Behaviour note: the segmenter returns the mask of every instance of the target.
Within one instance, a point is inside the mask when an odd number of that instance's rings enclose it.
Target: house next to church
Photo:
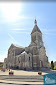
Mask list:
[[[19,69],[27,69],[28,70],[35,69],[48,68],[48,57],[46,56],[46,52],[42,38],[42,33],[37,25],[37,22],[35,18],[34,24],[35,24],[33,29],[31,33],[31,42],[29,46],[24,48],[24,47],[17,46],[13,44],[12,43],[8,50],[8,53],[7,58],[4,59],[4,68],[8,67],[12,68],[10,67],[14,68],[16,65],[18,68]]]

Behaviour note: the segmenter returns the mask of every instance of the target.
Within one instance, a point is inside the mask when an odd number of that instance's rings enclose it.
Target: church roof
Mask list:
[[[37,27],[37,22],[35,18],[35,25],[31,33],[31,34],[37,31],[41,33],[41,32],[38,26]]]
[[[28,52],[24,51],[20,54],[25,54],[23,53],[28,54],[26,53]]]
[[[23,46],[15,45],[14,44],[15,47],[24,48]]]
[[[24,47],[13,44],[12,43],[10,47],[15,47],[20,48],[24,48]]]

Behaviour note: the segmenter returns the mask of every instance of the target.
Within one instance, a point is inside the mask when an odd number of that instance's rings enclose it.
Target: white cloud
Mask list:
[[[31,16],[20,15],[19,17],[18,15],[18,19],[33,19],[33,17]]]
[[[25,29],[15,28],[17,29],[9,29],[12,30],[16,30],[14,31],[23,30],[27,30]]]
[[[42,33],[48,35],[56,35],[56,29],[42,29]]]
[[[23,34],[21,33],[26,34],[30,34],[30,32],[20,32],[17,31],[13,33]]]
[[[14,28],[16,29],[10,29],[12,32],[17,33],[21,33],[30,34],[30,33],[29,29],[24,29],[20,28],[22,29],[18,28]],[[11,38],[13,37],[9,34],[9,35]]]
[[[56,32],[56,29],[41,29],[45,32]]]

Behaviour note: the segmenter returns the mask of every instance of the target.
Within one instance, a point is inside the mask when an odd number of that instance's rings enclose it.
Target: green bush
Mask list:
[[[56,70],[56,66],[54,66],[54,70]]]
[[[3,64],[0,64],[0,67],[3,67]]]

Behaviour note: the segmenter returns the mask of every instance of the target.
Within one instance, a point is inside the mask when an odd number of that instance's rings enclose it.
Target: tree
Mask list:
[[[54,70],[56,70],[56,66],[54,66]]]
[[[51,69],[54,69],[54,64],[52,60],[51,63]]]

